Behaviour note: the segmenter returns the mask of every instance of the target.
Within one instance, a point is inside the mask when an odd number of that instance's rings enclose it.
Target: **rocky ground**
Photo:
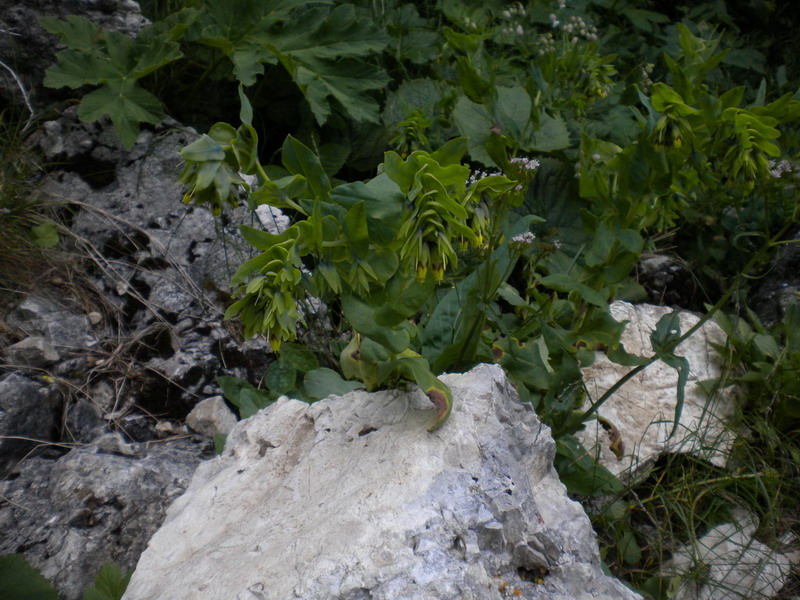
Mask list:
[[[160,527],[170,503],[186,489],[197,465],[214,455],[213,426],[186,426],[187,416],[200,402],[220,395],[216,377],[227,375],[258,382],[271,358],[268,345],[259,340],[243,341],[235,324],[221,320],[229,297],[227,279],[249,251],[237,240],[236,221],[249,222],[244,210],[222,225],[206,211],[185,206],[177,179],[182,166],[178,151],[197,134],[170,120],[143,132],[130,152],[121,147],[108,123],[82,124],[72,109],[44,124],[31,142],[40,150],[48,167],[34,192],[61,206],[67,221],[62,244],[80,258],[80,280],[55,275],[41,288],[19,297],[3,311],[0,331],[0,555],[21,553],[58,587],[65,600],[77,599],[107,561],[132,571],[152,534]],[[2,27],[19,33],[19,41],[0,36],[0,57],[20,73],[29,98],[22,98],[18,82],[5,77],[0,92],[5,102],[42,102],[56,94],[41,89],[41,75],[52,59],[55,41],[35,26],[35,13],[57,16],[81,13],[124,32],[142,19],[134,2],[77,2],[0,3]],[[774,271],[761,284],[756,298],[766,322],[779,320],[782,304],[800,289],[797,246],[787,247]],[[681,276],[681,264],[651,262],[642,266],[642,279],[654,297],[670,305],[681,293],[668,291]],[[217,398],[216,405],[230,429],[230,418]]]

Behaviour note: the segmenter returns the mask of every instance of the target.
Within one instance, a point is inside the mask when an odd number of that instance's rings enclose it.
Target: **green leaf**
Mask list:
[[[459,85],[469,99],[474,102],[481,103],[490,102],[495,93],[495,88],[479,74],[468,57],[464,56],[459,56],[456,60],[456,71]]]
[[[154,96],[142,88],[134,80],[110,80],[107,84],[83,97],[78,109],[78,117],[85,122],[90,122],[98,120],[107,114],[111,119],[117,134],[126,148],[132,147],[138,137],[139,129],[139,123],[144,122],[156,124],[162,120],[163,114],[160,101]]]
[[[655,329],[650,336],[651,345],[656,353],[669,353],[674,350],[674,346],[681,336],[680,319],[680,311],[675,310],[659,318]]]
[[[308,349],[298,344],[286,342],[281,345],[280,352],[281,359],[299,371],[308,372],[319,368],[319,362],[314,354]]]
[[[219,376],[216,380],[223,392],[225,398],[239,409],[240,418],[245,419],[255,414],[261,409],[270,404],[275,399],[270,393],[264,390],[259,390],[247,382],[234,377],[224,376]]]
[[[531,133],[530,140],[525,142],[523,148],[529,151],[552,152],[570,147],[570,136],[565,122],[559,117],[552,117],[545,113],[542,113],[539,118],[539,127]]]
[[[51,34],[58,35],[64,45],[72,49],[87,53],[91,51],[95,48],[100,27],[87,19],[79,16],[69,15],[65,21],[50,17],[43,17],[39,19],[40,25]]]
[[[84,593],[83,600],[120,600],[122,597],[128,585],[132,572],[128,573],[123,573],[116,565],[108,563],[102,566],[95,580],[94,585],[88,588]]]
[[[159,123],[164,115],[158,99],[138,85],[137,80],[183,56],[174,37],[181,29],[178,24],[152,25],[144,28],[136,40],[117,32],[107,32],[79,17],[69,17],[67,22],[44,18],[41,23],[47,30],[59,36],[68,49],[58,53],[58,62],[46,71],[45,86],[78,88],[84,85],[100,85],[100,88],[84,96],[79,106],[79,117],[85,121],[95,121],[105,115],[110,117],[123,144],[130,149],[136,139],[140,122]],[[188,20],[194,17],[194,11],[182,13]]]
[[[376,321],[375,315],[378,309],[351,295],[344,295],[342,299],[342,309],[345,317],[357,332],[372,339],[395,353],[401,353],[410,346],[410,334],[405,328],[397,329],[379,325]]]
[[[678,373],[678,380],[676,388],[676,406],[674,416],[674,424],[668,438],[673,437],[677,431],[680,425],[680,420],[685,398],[685,388],[690,372],[690,365],[688,361],[685,357],[680,357],[673,354],[659,354],[659,358],[668,365],[674,368]]]
[[[222,433],[214,434],[213,438],[215,453],[218,456],[222,454],[224,450],[227,439],[227,434]]]
[[[636,540],[632,530],[628,527],[623,528],[622,534],[618,540],[618,550],[625,563],[629,565],[635,565],[641,560],[642,552]]]
[[[240,119],[243,124],[252,125],[253,111],[252,106],[244,90],[244,86],[241,82],[238,87],[238,92],[240,100]]]
[[[35,245],[44,248],[51,248],[57,245],[59,241],[58,228],[56,224],[52,222],[46,222],[32,227],[31,226],[32,240]]]
[[[390,282],[386,292],[386,303],[375,311],[375,320],[378,325],[393,327],[414,316],[432,296],[435,285],[431,277],[424,282],[420,282],[415,279],[409,280],[394,279]]]
[[[266,386],[275,394],[288,394],[295,386],[297,372],[296,368],[282,358],[269,365],[265,379]]]
[[[590,455],[574,435],[564,435],[556,440],[556,453],[554,464],[561,480],[567,487],[569,494],[576,495],[594,496],[606,494],[616,494],[624,491],[624,486],[613,474]]]
[[[317,121],[321,125],[327,122],[332,113],[333,100],[355,121],[379,122],[378,104],[367,92],[382,89],[389,83],[390,79],[383,70],[371,64],[354,58],[331,61],[308,60],[302,63],[287,58],[283,62],[292,75],[296,83],[305,96]]]
[[[525,134],[531,127],[531,115],[532,101],[527,91],[521,86],[513,87],[497,87],[497,98],[494,110],[495,119],[498,127],[505,133],[510,135],[513,139],[521,141],[526,139]]]
[[[55,589],[37,570],[30,566],[24,557],[19,554],[0,556],[0,598],[7,600],[58,600],[58,595]]]
[[[304,176],[314,195],[318,198],[324,199],[328,197],[331,189],[330,181],[321,164],[317,155],[293,136],[288,135],[282,147],[282,162],[290,173]]]
[[[356,381],[349,381],[344,379],[336,372],[328,368],[321,367],[307,372],[304,378],[303,386],[307,395],[311,398],[320,399],[332,395],[341,396],[358,389],[363,389],[363,383]]]
[[[540,280],[541,284],[545,286],[560,292],[576,292],[582,299],[590,304],[600,307],[605,307],[608,299],[599,292],[586,285],[579,282],[571,276],[565,273],[557,273],[544,277]]]
[[[203,134],[200,138],[180,150],[180,154],[185,160],[194,162],[215,161],[221,161],[225,159],[225,153],[220,143],[212,138],[208,134]]]

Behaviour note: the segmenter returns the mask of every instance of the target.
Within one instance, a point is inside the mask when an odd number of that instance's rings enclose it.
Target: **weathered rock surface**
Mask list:
[[[794,243],[782,246],[777,253],[773,266],[765,276],[760,280],[752,295],[752,305],[761,320],[765,325],[770,326],[781,321],[789,304],[796,302],[800,293],[800,231],[794,233]]]
[[[528,599],[631,599],[639,597],[602,573],[595,537],[583,508],[569,499],[552,466],[555,446],[549,431],[530,408],[520,403],[499,366],[482,365],[465,374],[442,377],[454,391],[455,407],[448,423],[434,434],[424,429],[433,421],[433,410],[422,392],[356,392],[310,405],[284,398],[233,429],[223,456],[200,465],[187,492],[170,507],[166,520],[142,556],[124,598],[128,600],[216,598],[263,599],[499,599],[516,590]]]
[[[236,426],[238,419],[226,404],[222,396],[215,396],[202,401],[195,406],[186,418],[186,424],[195,431],[204,435],[211,437],[218,434],[227,434]]]
[[[607,432],[599,421],[591,421],[577,436],[588,450],[599,457],[602,464],[615,474],[635,478],[637,473],[667,452],[691,453],[724,467],[733,436],[726,427],[726,420],[734,413],[734,401],[730,390],[721,390],[711,399],[700,387],[699,382],[720,377],[722,373],[722,363],[710,343],[725,344],[725,335],[714,322],[706,322],[703,327],[678,347],[675,353],[688,359],[691,371],[685,389],[685,398],[678,429],[673,437],[668,439],[674,424],[678,378],[676,370],[660,361],[651,365],[628,382],[601,406],[598,414],[617,428],[616,432]],[[616,321],[629,321],[621,339],[627,352],[641,356],[649,356],[653,353],[650,336],[660,318],[672,310],[667,307],[616,302],[610,308]],[[605,355],[598,353],[594,364],[584,369],[583,374],[590,398],[595,401],[632,368],[610,362]],[[681,332],[685,332],[699,321],[699,316],[684,311],[681,315]],[[620,460],[611,449],[612,439],[618,435],[622,442],[623,455]]]
[[[77,353],[81,353],[97,344],[97,340],[85,315],[75,313],[67,308],[58,305],[53,299],[37,296],[30,296],[22,301],[19,306],[10,312],[6,318],[7,324],[26,335],[35,338],[41,338],[54,350],[65,358]]]
[[[777,596],[800,559],[797,551],[790,554],[781,553],[756,540],[757,519],[745,517],[739,523],[725,523],[714,527],[693,544],[679,549],[662,569],[665,576],[681,576],[682,580],[674,600],[764,600]],[[700,578],[692,575],[697,573],[697,565],[704,565],[703,574]]]
[[[9,373],[0,380],[0,477],[4,476],[20,460],[39,446],[37,439],[52,440],[58,424],[58,413],[61,397],[55,386],[41,383],[18,373]]]
[[[106,434],[98,444],[75,449],[57,460],[37,458],[25,460],[20,466],[15,478],[0,482],[0,555],[20,553],[58,588],[64,600],[77,600],[93,580],[102,564],[112,562],[124,569],[131,570],[153,532],[159,527],[170,502],[184,491],[197,464],[212,454],[209,444],[182,440],[151,444],[126,444],[118,434]]]

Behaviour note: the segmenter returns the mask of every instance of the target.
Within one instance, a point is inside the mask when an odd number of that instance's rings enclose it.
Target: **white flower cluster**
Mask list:
[[[520,2],[516,2],[501,13],[503,17],[512,21],[511,23],[501,29],[501,33],[508,35],[512,35],[523,36],[525,33],[525,29],[519,22],[519,18],[527,16],[526,10]]]
[[[776,160],[769,160],[769,166],[771,175],[775,178],[779,178],[786,174],[793,174],[800,170],[798,166],[786,160],[774,161]]]
[[[519,247],[523,247],[531,245],[535,241],[536,237],[534,233],[530,232],[525,232],[515,236],[511,239],[511,243]]]
[[[539,46],[539,50],[538,52],[539,56],[543,56],[548,53],[555,52],[556,48],[555,40],[552,34],[549,32],[539,37],[538,42]]]
[[[648,63],[640,67],[641,71],[641,87],[643,92],[646,93],[648,92],[653,84],[653,82],[650,76],[654,69],[655,65],[652,63]]]
[[[467,185],[472,185],[478,181],[485,178],[492,176],[504,176],[503,172],[497,171],[488,171],[476,170],[472,172],[467,181]]]
[[[540,165],[539,160],[525,157],[518,157],[516,158],[512,158],[510,161],[511,164],[520,164],[522,169],[529,170],[533,170],[537,169]]]
[[[517,24],[515,27],[511,26],[505,27],[501,29],[501,33],[509,35],[513,35],[524,36],[525,31],[521,24]]]
[[[465,30],[471,30],[475,31],[479,28],[478,27],[477,23],[468,17],[465,17],[463,21]]]
[[[582,17],[578,16],[571,16],[567,24],[563,26],[563,31],[569,34],[573,34],[572,41],[574,43],[580,39],[584,39],[590,41],[598,41],[598,31],[596,27],[592,25],[588,25]]]
[[[507,9],[502,12],[503,16],[508,19],[518,16],[526,16],[526,10],[520,2],[516,2]]]

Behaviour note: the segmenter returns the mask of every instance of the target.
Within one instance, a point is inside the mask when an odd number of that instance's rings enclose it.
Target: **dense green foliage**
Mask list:
[[[437,406],[436,429],[450,412],[450,392],[435,375],[485,362],[501,363],[523,399],[531,403],[557,436],[556,466],[573,494],[614,496],[598,518],[610,566],[657,599],[669,597],[675,584],[651,577],[666,547],[700,534],[734,506],[769,506],[758,515],[778,528],[784,495],[797,490],[798,423],[798,310],[789,307],[784,323],[768,331],[746,308],[751,279],[764,271],[798,217],[796,189],[800,72],[756,17],[784,10],[766,2],[663,3],[635,0],[374,2],[210,0],[183,3],[144,3],[157,19],[134,39],[102,31],[82,19],[43,22],[66,45],[45,81],[55,87],[96,86],[81,99],[79,117],[89,121],[108,114],[125,145],[133,145],[140,124],[157,122],[166,110],[209,131],[183,150],[185,201],[209,208],[216,216],[243,203],[252,210],[265,204],[286,211],[293,223],[281,234],[244,226],[240,232],[255,252],[232,277],[235,299],[226,316],[241,319],[246,335],[265,335],[280,354],[266,374],[263,389],[227,378],[218,382],[244,418],[286,392],[309,401],[364,385],[367,390],[416,382]],[[675,312],[663,317],[652,337],[653,357],[631,356],[618,342],[625,324],[614,321],[607,306],[615,299],[642,300],[647,294],[636,278],[636,266],[643,254],[669,253],[689,265],[698,287],[686,305],[718,320],[731,339],[721,351],[730,369],[726,380],[708,383],[709,393],[736,380],[748,390],[740,411],[762,453],[735,452],[745,471],[723,482],[725,509],[682,494],[692,477],[681,475],[632,492],[593,460],[573,435],[613,391],[588,403],[580,371],[600,351],[637,372],[659,359],[679,372],[675,434],[689,365],[674,349],[697,328],[681,333]],[[330,306],[332,322],[323,334],[309,320],[309,299],[320,298]],[[641,537],[634,524],[645,517],[671,531],[663,545]],[[757,489],[743,485],[777,469],[789,475],[783,487],[771,476]],[[682,470],[714,485],[725,477],[704,467]],[[700,521],[680,517],[687,505],[704,507]],[[644,494],[662,509],[631,500]]]

